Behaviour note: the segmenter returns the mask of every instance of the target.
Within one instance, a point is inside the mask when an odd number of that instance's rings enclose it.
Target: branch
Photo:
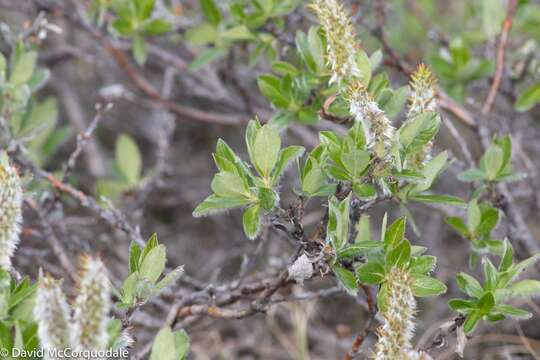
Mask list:
[[[516,11],[517,4],[517,0],[509,0],[507,5],[506,16],[502,25],[502,29],[499,40],[496,57],[496,71],[489,92],[482,109],[482,115],[486,115],[490,112],[499,88],[502,77],[504,66],[504,61],[505,49],[510,31],[512,26],[513,17]]]

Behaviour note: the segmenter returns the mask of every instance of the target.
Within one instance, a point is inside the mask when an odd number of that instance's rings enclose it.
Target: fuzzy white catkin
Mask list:
[[[395,132],[395,128],[391,124],[384,111],[380,109],[377,103],[368,92],[364,84],[357,80],[353,80],[349,85],[347,92],[347,99],[349,103],[350,112],[356,121],[362,124],[368,147],[373,148],[376,154],[381,158],[388,157]]]
[[[70,311],[69,306],[61,288],[62,281],[54,279],[48,275],[44,275],[40,270],[40,274],[33,313],[38,325],[38,335],[42,349],[63,349],[69,346],[69,338],[71,322],[70,321]],[[51,356],[55,353],[46,351],[45,350],[44,355],[45,360],[56,360],[61,358]]]
[[[73,304],[73,317],[74,329],[72,333],[72,344],[76,349],[83,350],[105,350],[108,346],[109,336],[107,330],[107,326],[109,319],[108,315],[110,310],[110,285],[105,267],[101,260],[92,258],[87,256],[81,259],[82,272],[80,277],[78,294]]]
[[[410,83],[412,91],[409,101],[409,106],[406,121],[411,121],[416,116],[424,112],[434,112],[438,110],[435,91],[436,80],[430,70],[423,64],[419,64],[416,70],[411,76],[411,81]],[[430,141],[420,149],[408,156],[406,160],[408,169],[409,168],[417,169],[423,167],[431,158],[431,151],[434,143]]]
[[[356,56],[359,43],[357,42],[355,32],[348,14],[338,0],[314,0],[310,6],[316,14],[320,24],[326,34],[327,44],[327,63],[332,72],[330,83],[339,83],[348,78],[361,76],[361,72],[358,66]]]
[[[407,271],[394,267],[391,270],[387,278],[387,301],[385,311],[381,314],[384,320],[383,324],[378,330],[378,341],[375,347],[375,352],[373,358],[376,360],[428,360],[431,358],[426,353],[415,351],[412,346],[411,341],[413,337],[415,328],[414,317],[416,310],[416,301],[413,294],[412,287],[413,279]]]
[[[22,212],[21,208],[23,199],[23,195],[21,181],[15,168],[10,163],[7,154],[0,150],[0,267],[9,271],[11,268],[11,259],[19,242],[20,225],[22,221]]]

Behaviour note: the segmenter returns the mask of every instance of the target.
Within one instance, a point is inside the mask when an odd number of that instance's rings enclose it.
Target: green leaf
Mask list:
[[[426,180],[424,176],[420,173],[416,171],[409,169],[405,169],[400,172],[395,173],[394,175],[397,179],[402,180],[406,180],[413,183],[421,183]]]
[[[212,181],[211,186],[212,190],[217,196],[225,198],[249,198],[250,196],[248,190],[245,186],[243,179],[235,173],[225,172],[220,172],[215,175]]]
[[[348,195],[343,201],[339,202],[336,197],[332,196],[329,200],[329,216],[327,228],[327,239],[333,246],[335,251],[339,250],[347,243],[349,231],[349,209],[351,194]]]
[[[409,241],[404,240],[387,254],[386,261],[388,268],[396,267],[400,268],[404,268],[408,263],[410,259],[411,255],[411,247]]]
[[[142,251],[138,244],[134,241],[132,241],[130,245],[129,254],[129,274],[139,271],[139,262],[141,257]]]
[[[151,250],[155,248],[159,245],[158,238],[156,233],[154,233],[150,238],[146,244],[142,252],[142,254],[139,258],[139,268],[142,263]]]
[[[360,218],[360,219],[356,227],[357,233],[355,240],[355,244],[360,243],[371,241],[371,230],[370,219],[369,215],[367,215],[363,214]]]
[[[197,26],[193,27],[187,30],[185,33],[186,40],[190,43],[194,45],[203,45],[210,44],[215,42],[218,34],[216,28],[207,22],[205,22]]]
[[[219,24],[221,21],[221,15],[219,9],[216,5],[214,1],[215,0],[200,0],[201,9],[203,13],[207,19],[211,24],[215,26]]]
[[[346,170],[351,174],[352,178],[358,179],[364,171],[368,165],[370,160],[370,156],[368,152],[359,150],[355,151],[347,152],[341,154],[340,158]]]
[[[313,72],[317,72],[318,70],[317,66],[317,62],[314,60],[310,50],[308,41],[307,37],[305,33],[301,31],[297,31],[295,39],[297,49],[308,68]]]
[[[299,74],[299,70],[295,67],[287,62],[281,61],[273,61],[271,65],[273,71],[281,75],[290,75],[294,77],[298,75]]]
[[[310,53],[316,64],[316,66],[319,71],[323,71],[325,68],[325,60],[324,49],[323,44],[321,38],[318,33],[318,29],[315,27],[311,27],[308,32],[307,40]]]
[[[435,296],[443,294],[447,291],[446,285],[437,279],[427,276],[422,275],[415,277],[412,287],[413,294],[417,297],[422,297]]]
[[[540,295],[540,281],[536,280],[526,279],[527,280],[522,280],[513,284],[508,288],[511,292],[513,296],[522,298],[526,298]]]
[[[239,198],[224,198],[213,194],[208,197],[200,204],[195,209],[192,214],[195,217],[199,217],[213,214],[217,213],[222,212],[228,209],[239,207],[246,205],[252,202],[253,200],[245,197]]]
[[[184,272],[184,268],[183,266],[179,266],[171,271],[158,282],[155,286],[153,290],[153,296],[154,296],[158,295],[161,291],[170,285],[178,279]]]
[[[462,181],[463,182],[467,182],[482,181],[487,179],[487,176],[485,172],[479,169],[470,169],[461,173],[457,176],[458,180]]]
[[[347,292],[352,296],[356,295],[358,290],[356,282],[356,278],[352,272],[340,266],[336,265],[332,268],[338,280],[338,283],[342,285]]]
[[[146,62],[147,55],[146,44],[144,38],[141,34],[136,34],[133,38],[132,52],[137,64],[142,65]]]
[[[490,292],[488,292],[485,294],[479,299],[478,304],[478,308],[480,312],[484,315],[489,313],[495,304],[495,300],[493,294]]]
[[[384,243],[386,247],[394,246],[399,243],[403,240],[405,234],[406,224],[406,217],[402,216],[395,221],[389,226],[384,235]]]
[[[140,152],[138,147],[134,140],[129,136],[125,134],[121,134],[118,138],[116,144],[116,154],[115,156],[117,165],[122,174],[130,185],[136,185],[140,179],[142,168],[142,161]]]
[[[194,72],[213,61],[223,57],[227,52],[224,48],[209,48],[200,53],[196,58],[192,60],[188,66],[188,70],[191,72]]]
[[[468,227],[470,233],[472,234],[476,234],[476,230],[479,225],[480,225],[481,221],[481,210],[478,204],[477,199],[474,199],[469,202],[467,217],[467,229]]]
[[[497,288],[503,288],[518,276],[526,269],[531,266],[535,263],[540,259],[540,253],[539,253],[516,264],[510,267],[511,268],[501,275],[497,284]]]
[[[133,22],[126,18],[117,18],[112,22],[112,26],[114,30],[120,34],[125,36],[129,36],[131,34],[136,30],[133,26]]]
[[[300,146],[289,146],[289,147],[282,149],[279,151],[277,163],[272,173],[272,178],[271,183],[274,187],[278,182],[283,173],[292,162],[298,158],[304,153],[305,149]]]
[[[231,41],[253,40],[256,39],[255,35],[251,32],[247,26],[243,25],[238,25],[219,33],[219,35],[222,40]]]
[[[368,285],[374,285],[379,284],[383,282],[385,278],[385,271],[384,266],[377,262],[368,262],[356,268],[356,276],[361,283]]]
[[[190,341],[188,334],[183,330],[179,330],[179,331],[174,332],[175,344],[175,346],[177,354],[177,359],[181,360],[185,360],[189,351]]]
[[[154,284],[164,271],[166,263],[166,250],[164,245],[159,245],[151,250],[148,254],[144,259],[141,265],[140,270],[140,276],[147,279]]]
[[[258,190],[258,197],[260,205],[263,209],[269,211],[273,209],[275,207],[276,203],[278,197],[275,191],[272,189],[264,187],[260,187],[256,190]]]
[[[256,204],[249,207],[244,211],[243,218],[243,226],[244,232],[249,239],[255,239],[259,233],[260,229],[260,205]]]
[[[353,191],[357,197],[361,200],[365,201],[369,201],[375,199],[377,196],[377,192],[374,186],[370,184],[364,184],[354,184],[353,187]]]
[[[275,106],[279,108],[288,108],[289,104],[291,100],[285,96],[281,89],[281,83],[280,79],[273,75],[267,74],[258,76],[257,82],[259,89],[264,96]]]
[[[155,0],[135,0],[135,1],[131,3],[134,3],[136,12],[135,11],[136,17],[140,20],[145,20],[149,18],[152,13],[155,4]]]
[[[377,296],[377,307],[380,312],[383,313],[387,311],[388,305],[387,307],[388,301],[388,288],[387,283],[383,283],[380,287]]]
[[[469,231],[467,227],[461,218],[457,217],[447,217],[444,221],[448,224],[464,237],[468,237],[469,235]]]
[[[483,156],[483,160],[488,180],[494,180],[502,169],[503,161],[503,153],[500,147],[495,145],[491,145]]]
[[[465,333],[469,333],[473,331],[476,327],[478,323],[481,319],[481,315],[480,311],[476,310],[470,312],[467,316],[463,326]]]
[[[33,51],[29,51],[22,54],[17,60],[12,69],[10,77],[10,83],[14,85],[20,85],[26,83],[32,76],[36,65],[37,57],[37,52]]]
[[[433,138],[438,131],[440,123],[440,119],[437,113],[431,112],[425,112],[417,115],[402,126],[399,131],[399,140],[406,152],[409,153],[419,149]]]
[[[437,259],[435,256],[430,256],[426,255],[424,256],[414,257],[411,261],[410,265],[409,270],[412,274],[418,274],[425,275],[433,271],[436,265]]]
[[[373,241],[367,240],[369,241],[364,241],[355,243],[355,244],[339,250],[337,253],[338,258],[354,258],[370,250],[375,249],[382,247],[382,243],[378,241]]]
[[[412,195],[420,193],[429,189],[446,164],[448,157],[448,153],[445,151],[439,154],[428,162],[421,171],[422,175],[424,176],[425,180],[415,185],[411,191]]]
[[[499,211],[493,207],[487,206],[482,206],[481,209],[482,212],[481,217],[481,221],[476,229],[476,233],[480,235],[489,235],[489,234],[497,224],[499,219]]]
[[[467,312],[471,310],[476,308],[476,302],[472,300],[455,299],[451,299],[448,303],[449,307],[453,310],[459,312]]]
[[[498,268],[499,272],[503,272],[509,270],[513,263],[513,248],[511,244],[508,239],[505,239],[503,245],[503,254]]]
[[[145,34],[152,36],[163,34],[168,32],[172,30],[172,25],[167,21],[163,19],[154,19],[149,22],[144,26],[144,30]]]
[[[502,314],[506,316],[515,317],[513,318],[522,319],[529,319],[533,316],[530,312],[523,310],[507,304],[500,304],[495,306],[493,310]]]
[[[459,197],[450,195],[434,194],[432,195],[416,195],[411,197],[410,199],[421,202],[428,203],[438,203],[461,207],[465,207],[466,205],[464,201]]]
[[[476,298],[480,298],[483,293],[483,289],[479,282],[473,277],[465,273],[461,272],[456,275],[456,282],[461,291],[472,297]]]
[[[277,162],[279,153],[281,146],[281,139],[278,130],[273,127],[265,124],[257,133],[253,145],[253,157],[252,161],[259,173],[264,179],[269,177]]]
[[[524,112],[529,110],[533,108],[536,104],[540,102],[540,82],[537,82],[523,91],[518,97],[515,103],[514,108],[519,112]]]
[[[404,106],[407,101],[409,94],[409,86],[402,86],[394,91],[391,99],[385,103],[382,109],[386,114],[388,118],[392,119],[399,113]]]
[[[182,350],[183,354],[181,354],[180,350],[177,346],[177,340],[175,339],[175,335],[171,330],[171,328],[167,326],[160,330],[154,340],[150,357],[150,360],[178,360],[183,358],[179,356],[185,356],[185,346]]]

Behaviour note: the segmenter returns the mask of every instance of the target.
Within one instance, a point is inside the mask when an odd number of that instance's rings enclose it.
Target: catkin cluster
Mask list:
[[[85,256],[80,261],[81,271],[77,295],[70,308],[61,287],[61,281],[54,280],[48,275],[40,274],[39,282],[34,310],[34,315],[38,324],[38,335],[43,349],[62,349],[69,347],[78,351],[89,350],[102,351],[108,348],[109,338],[107,327],[109,319],[108,314],[110,310],[110,285],[105,267],[101,260]],[[56,360],[48,357],[47,360]]]
[[[0,154],[0,267],[8,271],[11,269],[11,259],[19,242],[20,225],[22,221],[22,205],[23,197],[21,181],[15,168],[10,163],[6,153],[2,151]]]
[[[414,317],[416,310],[416,301],[413,294],[412,287],[413,279],[407,271],[396,267],[391,269],[387,279],[387,301],[386,306],[382,314],[384,321],[383,325],[378,330],[378,341],[375,347],[374,360],[427,360],[431,358],[427,354],[418,352],[413,349],[411,341],[414,334]]]

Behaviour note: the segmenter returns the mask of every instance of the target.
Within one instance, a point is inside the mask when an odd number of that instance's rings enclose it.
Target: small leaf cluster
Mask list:
[[[4,270],[0,270],[0,348],[5,349],[11,349],[13,348],[31,350],[35,349],[39,346],[39,342],[37,338],[37,326],[32,317],[32,311],[37,284],[30,284],[29,278],[25,278],[18,282],[11,278],[10,274]]]
[[[111,197],[113,198],[121,193],[132,189],[136,187],[140,184],[142,176],[142,168],[143,168],[141,152],[137,144],[133,138],[126,134],[121,134],[117,139],[115,146],[115,156],[113,170],[113,178],[99,180],[96,185],[97,192],[100,196]]]
[[[501,137],[495,137],[491,145],[486,150],[480,160],[478,168],[469,169],[458,175],[458,179],[465,182],[479,181],[483,184],[514,181],[523,178],[521,174],[514,172],[511,161],[512,157],[512,143],[510,135],[506,135]]]
[[[165,288],[174,282],[183,272],[183,266],[178,267],[162,277],[165,269],[167,259],[165,246],[158,243],[157,235],[153,234],[143,249],[133,241],[130,247],[129,258],[129,275],[125,280],[122,287],[117,295],[119,299],[118,307],[128,309],[142,304],[158,294]]]
[[[339,117],[348,117],[349,113],[344,96],[340,91],[347,86],[328,85],[331,76],[331,72],[325,60],[326,56],[326,40],[323,32],[317,27],[311,27],[307,33],[298,30],[295,37],[296,53],[290,62],[280,61],[273,61],[272,66],[273,74],[263,74],[258,77],[258,85],[261,92],[269,101],[277,111],[270,121],[277,123],[281,127],[295,121],[303,123],[316,123],[319,118],[319,112],[326,98],[332,95],[339,95],[328,110],[331,115]],[[369,57],[360,47],[357,51],[357,64],[362,75],[360,80],[365,84],[369,93],[389,118],[395,117],[403,107],[406,102],[409,91],[408,86],[392,89],[388,76],[385,72],[373,74],[382,61],[382,54],[380,50],[376,51]]]
[[[497,225],[499,221],[500,214],[499,210],[491,206],[487,203],[478,204],[478,199],[474,198],[468,203],[467,214],[467,218],[465,223],[460,217],[448,217],[444,220],[457,231],[462,236],[471,241],[472,251],[470,264],[473,268],[476,264],[478,255],[487,251],[499,255],[504,241],[491,238],[491,233]]]
[[[304,152],[304,148],[299,146],[290,146],[282,149],[280,135],[276,128],[268,124],[262,126],[256,119],[248,124],[246,132],[246,145],[251,163],[256,173],[254,173],[249,165],[238,157],[228,145],[222,140],[218,140],[214,160],[219,171],[214,177],[211,184],[212,194],[207,198],[194,210],[193,215],[197,217],[233,208],[245,206],[243,221],[244,232],[251,240],[259,234],[262,211],[270,212],[279,203],[279,195],[277,188],[280,179],[286,168]]]
[[[443,283],[429,275],[437,265],[435,256],[423,255],[427,248],[412,245],[405,237],[406,223],[406,217],[400,217],[386,229],[386,215],[383,222],[380,240],[373,240],[371,233],[368,217],[362,217],[357,225],[357,234],[353,243],[349,243],[349,217],[351,194],[340,202],[333,196],[329,202],[329,217],[327,229],[327,242],[331,245],[334,254],[333,269],[338,280],[350,294],[356,295],[358,287],[358,283],[366,285],[380,285],[378,299],[379,307],[384,309],[385,299],[385,283],[390,270],[395,267],[408,271],[414,280],[412,288],[413,294],[418,297],[435,296],[446,292],[446,287]],[[353,263],[354,272],[343,265],[343,261],[348,261]]]
[[[472,252],[470,256],[470,266],[475,267],[480,254],[487,252],[500,255],[502,250],[503,240],[493,239],[491,233],[499,222],[500,212],[496,207],[500,207],[499,200],[493,196],[494,185],[501,182],[514,181],[523,176],[513,170],[512,161],[512,143],[509,135],[499,137],[495,137],[492,142],[479,161],[479,167],[467,170],[458,175],[458,179],[465,182],[476,182],[480,184],[475,190],[467,207],[467,217],[465,221],[458,217],[447,217],[446,222],[461,235],[471,241]],[[482,195],[488,195],[487,201],[481,201]]]
[[[263,53],[269,61],[275,60],[278,55],[277,40],[268,27],[270,23],[279,28],[283,28],[283,17],[293,11],[298,5],[300,1],[296,0],[268,0],[232,1],[228,2],[227,15],[220,7],[221,3],[213,0],[200,0],[200,6],[206,20],[186,32],[186,38],[192,45],[209,46],[197,56],[189,65],[190,70],[194,71],[211,62],[224,57],[234,43],[246,43],[254,45],[249,57],[249,64],[253,66]]]
[[[116,15],[116,19],[111,24],[112,28],[119,34],[132,40],[132,50],[135,60],[141,65],[145,63],[147,56],[145,37],[159,35],[169,32],[172,28],[171,24],[165,19],[151,17],[154,11],[156,0],[112,0],[111,6]]]
[[[47,98],[41,101],[37,100],[34,95],[48,80],[50,76],[49,70],[37,66],[37,50],[29,49],[24,42],[18,42],[14,45],[9,62],[0,52],[0,113],[4,116],[9,115],[9,128],[11,135],[19,141],[23,141],[29,150],[29,156],[38,164],[43,165],[50,156],[55,152],[58,147],[68,136],[70,131],[68,126],[56,128],[58,113],[57,104],[55,98]]]
[[[448,50],[444,49],[437,54],[431,57],[430,64],[437,74],[444,89],[456,100],[463,101],[465,97],[468,84],[475,80],[485,78],[492,74],[494,69],[494,64],[492,60],[486,59],[481,59],[473,56],[470,43],[460,38],[456,38],[450,42]]]
[[[540,295],[540,280],[525,280],[517,281],[520,275],[540,258],[540,254],[514,264],[514,256],[512,247],[509,241],[505,240],[503,244],[504,248],[497,268],[486,256],[482,260],[484,280],[482,285],[475,277],[463,272],[456,275],[456,282],[460,290],[467,295],[468,299],[453,299],[449,301],[450,308],[458,312],[467,315],[463,326],[466,333],[472,332],[482,319],[491,322],[497,322],[508,317],[520,319],[527,319],[531,317],[531,313],[508,304],[509,301],[515,298],[527,298]]]

